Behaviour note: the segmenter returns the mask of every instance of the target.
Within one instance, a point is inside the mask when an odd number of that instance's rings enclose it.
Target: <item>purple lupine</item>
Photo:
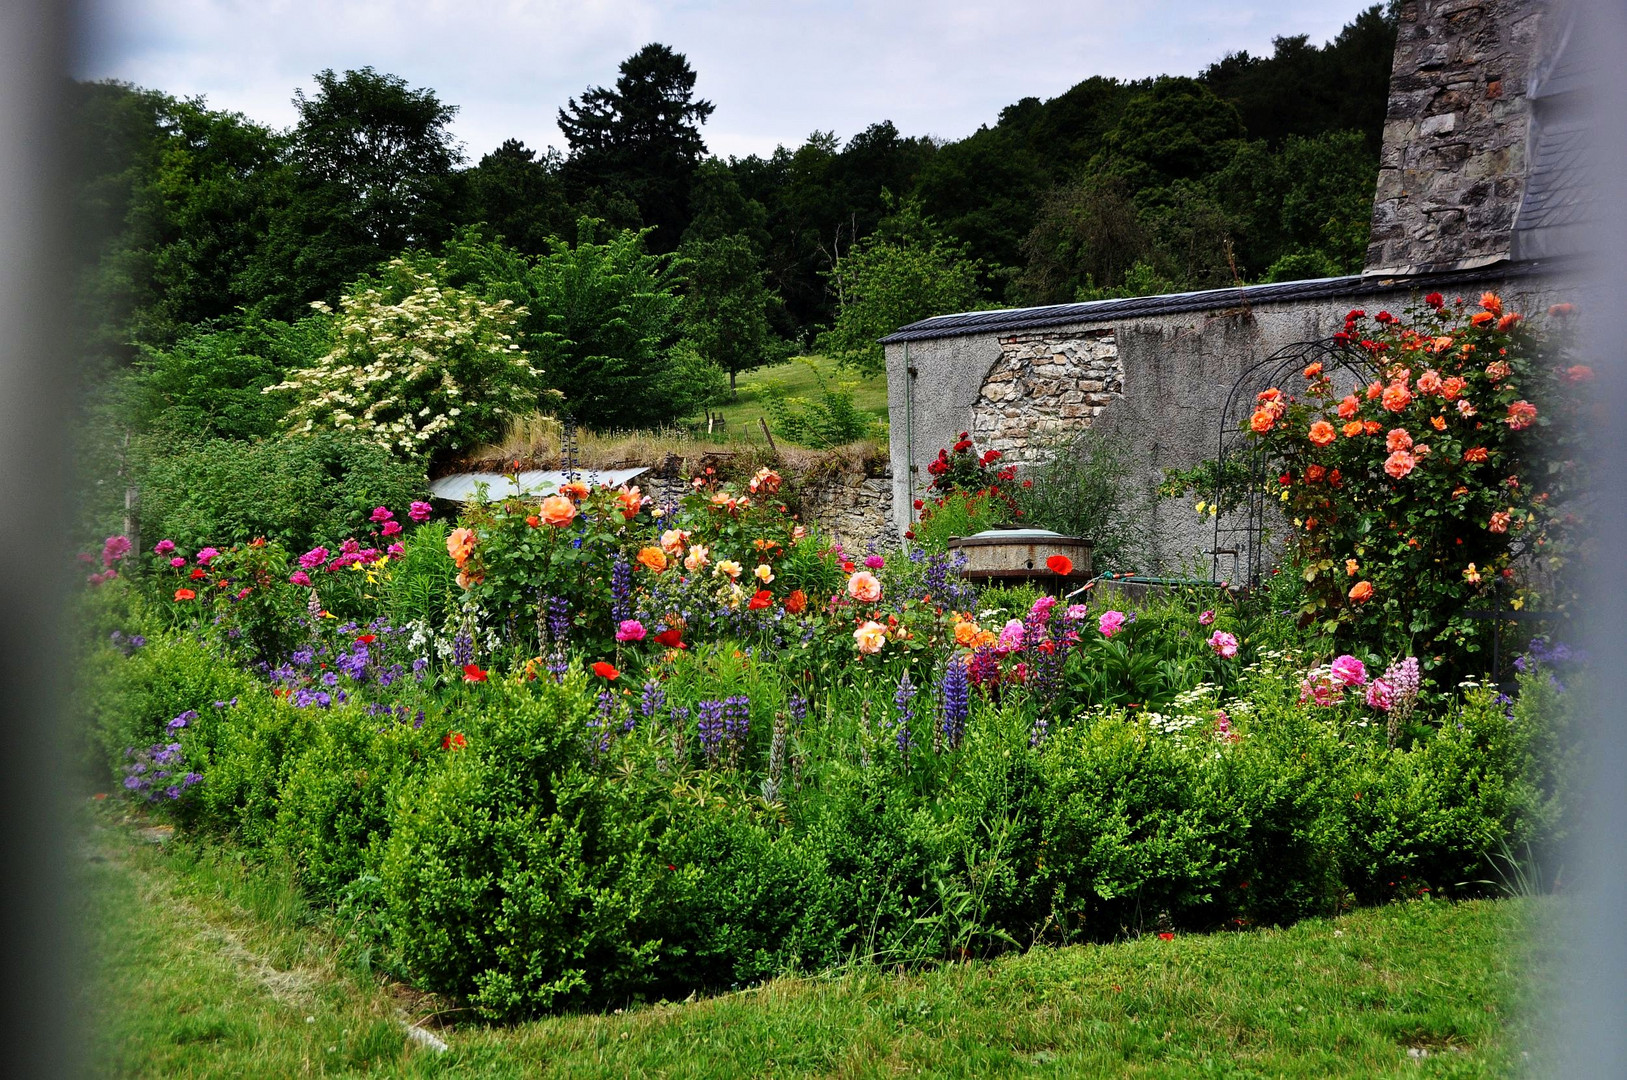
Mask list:
[[[940,685],[941,729],[946,743],[950,749],[957,749],[963,741],[970,703],[970,685],[966,662],[957,658],[951,658],[946,665]]]
[[[455,637],[453,642],[454,664],[460,667],[473,663],[475,658],[474,644],[471,636],[465,632],[460,632]]]
[[[563,596],[550,596],[547,601],[547,613],[546,618],[549,637],[554,644],[562,646],[567,640],[570,627],[570,612],[568,599]]]
[[[788,700],[786,708],[796,730],[800,730],[808,712],[808,700],[801,695],[793,694]]]
[[[898,751],[907,763],[909,751],[913,743],[910,728],[914,715],[913,699],[918,693],[906,670],[901,676],[894,698],[896,738]]]
[[[724,725],[725,702],[711,699],[698,702],[696,707],[698,735],[708,762],[714,762],[717,758],[725,732]]]
[[[662,708],[665,703],[665,695],[664,690],[658,681],[652,680],[645,683],[642,689],[640,708],[641,713],[646,719],[653,718]]]
[[[750,719],[751,703],[749,697],[742,695],[728,697],[724,703],[725,709],[724,736],[737,747],[743,745],[747,737]]]
[[[611,614],[612,622],[619,623],[632,617],[631,595],[633,582],[632,564],[618,554],[612,567],[611,580],[612,603]]]

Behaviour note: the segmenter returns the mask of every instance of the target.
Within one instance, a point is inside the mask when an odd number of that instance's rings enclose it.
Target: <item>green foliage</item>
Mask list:
[[[243,543],[260,536],[301,551],[318,542],[336,547],[340,541],[363,530],[372,508],[382,505],[401,508],[423,495],[423,471],[399,461],[379,445],[335,432],[248,442],[218,439],[152,447],[138,475],[144,535],[172,540],[187,550]]]
[[[1073,439],[1045,448],[1047,456],[1028,470],[1023,486],[1012,489],[1026,524],[1092,540],[1095,572],[1132,571],[1141,565],[1146,553],[1141,549],[1148,530],[1148,493],[1131,489],[1132,465],[1109,435],[1091,428]]]
[[[939,552],[947,550],[947,542],[952,538],[970,536],[989,528],[1012,521],[1009,502],[994,496],[967,494],[962,496],[952,496],[923,509],[912,530],[914,543],[929,551]]]
[[[655,865],[638,855],[649,827],[631,812],[625,788],[589,769],[581,751],[581,734],[594,710],[592,698],[579,683],[565,686],[544,685],[540,693],[509,692],[490,695],[480,712],[461,722],[466,746],[441,752],[433,765],[421,771],[392,807],[391,831],[376,870],[391,940],[409,969],[428,987],[464,995],[486,1016],[511,1016],[613,997],[645,978],[660,949],[641,916],[658,889]]]
[[[540,255],[549,250],[549,241],[574,229],[577,215],[565,199],[559,154],[551,148],[540,156],[517,139],[508,139],[496,150],[483,156],[478,164],[461,175],[463,217],[468,223],[484,225],[494,236],[526,255]]]
[[[775,385],[764,387],[764,407],[773,420],[774,430],[785,438],[804,446],[818,448],[838,446],[869,436],[876,427],[874,417],[856,408],[852,383],[828,380],[807,357],[797,361],[807,366],[817,384],[818,398],[812,399],[787,395],[782,387]]]
[[[862,372],[879,371],[885,363],[879,339],[904,325],[928,317],[974,309],[979,302],[978,266],[963,247],[944,238],[938,228],[922,214],[918,202],[908,199],[884,222],[876,234],[854,245],[836,261],[828,276],[840,304],[833,327],[819,338],[819,349]]]
[[[779,302],[767,289],[753,245],[745,235],[735,234],[712,240],[686,240],[679,250],[687,279],[680,319],[682,331],[700,355],[729,374],[731,390],[738,373],[784,360],[787,354],[786,347],[771,334],[770,317]]]
[[[220,324],[204,324],[168,348],[145,346],[136,367],[124,418],[134,432],[156,431],[172,438],[254,439],[274,435],[283,420],[282,403],[264,394],[264,389],[281,381],[287,371],[307,366],[328,350],[331,330],[327,317],[313,316],[292,325],[252,317]]]

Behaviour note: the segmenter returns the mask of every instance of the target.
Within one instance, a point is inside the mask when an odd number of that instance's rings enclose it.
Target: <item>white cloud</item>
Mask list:
[[[1242,5],[1212,0],[1053,0],[856,2],[852,0],[667,0],[180,0],[90,0],[80,76],[116,78],[177,94],[205,95],[211,103],[280,127],[293,123],[292,93],[320,70],[370,66],[435,89],[442,100],[461,107],[454,129],[474,159],[510,136],[536,147],[564,145],[555,124],[556,109],[588,86],[611,84],[621,60],[652,40],[686,53],[699,75],[697,92],[718,107],[705,132],[712,151],[723,154],[767,153],[778,143],[796,145],[814,129],[835,130],[843,139],[884,118],[906,133],[961,138],[1023,96],[1052,97],[1092,74],[1131,78],[1161,73],[1194,73],[1230,50],[1269,51],[1272,36],[1303,33],[1324,41],[1360,10],[1360,0],[1260,0]]]

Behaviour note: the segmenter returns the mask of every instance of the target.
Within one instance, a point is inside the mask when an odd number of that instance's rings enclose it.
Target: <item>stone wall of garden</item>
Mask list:
[[[782,467],[781,471],[798,489],[802,519],[816,526],[822,536],[842,543],[848,550],[861,550],[873,542],[890,542],[893,537],[893,483],[889,471],[872,474],[863,468],[853,467],[819,471],[810,479],[799,475],[795,468]],[[689,490],[694,471],[684,462],[663,462],[636,480],[644,492],[656,499],[656,505],[675,505]]]
[[[1080,333],[1028,333],[999,338],[1000,354],[984,379],[972,415],[971,435],[980,448],[1000,450],[1008,460],[1029,464],[1043,455],[1045,446],[1067,433],[1085,428],[1121,395],[1124,374],[1113,330],[1103,329]]]

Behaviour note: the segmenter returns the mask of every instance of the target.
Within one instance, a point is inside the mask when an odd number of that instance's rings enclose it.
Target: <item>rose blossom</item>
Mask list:
[[[876,603],[882,598],[882,589],[881,584],[874,574],[867,571],[858,571],[851,576],[847,585],[847,591],[849,595],[863,603]]]
[[[1117,611],[1107,611],[1099,617],[1098,626],[1099,631],[1104,637],[1111,638],[1120,630],[1125,621],[1125,615]]]
[[[885,627],[874,621],[866,621],[853,632],[858,651],[865,654],[875,654],[881,650],[886,640],[886,632]]]
[[[1353,656],[1347,654],[1339,656],[1330,664],[1330,671],[1334,679],[1344,686],[1360,686],[1365,684],[1367,680],[1367,672],[1362,662]]]

